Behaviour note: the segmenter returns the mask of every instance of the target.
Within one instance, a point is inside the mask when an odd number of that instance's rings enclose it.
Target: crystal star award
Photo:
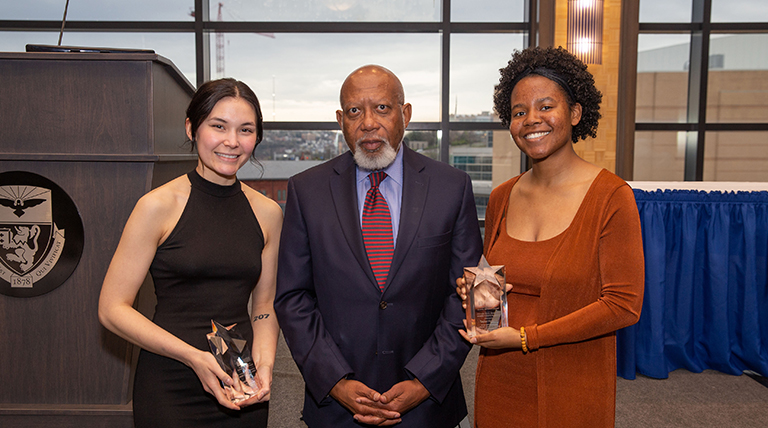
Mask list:
[[[232,377],[234,384],[230,386],[222,384],[228,397],[234,404],[252,397],[260,388],[256,375],[257,371],[253,362],[246,340],[232,328],[237,324],[226,327],[211,319],[212,327],[212,332],[206,335],[211,351],[221,368]]]
[[[464,278],[466,285],[466,321],[467,331],[470,337],[489,332],[498,328],[508,326],[508,313],[506,289],[505,266],[490,266],[483,255],[477,267],[464,267]]]

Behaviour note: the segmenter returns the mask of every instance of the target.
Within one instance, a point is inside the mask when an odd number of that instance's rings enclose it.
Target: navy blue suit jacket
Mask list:
[[[402,416],[402,427],[455,427],[467,414],[459,371],[471,346],[458,334],[464,315],[455,288],[455,279],[463,274],[463,267],[477,265],[483,251],[471,182],[466,173],[416,153],[403,146],[404,175],[400,229],[392,263],[384,290],[380,292],[365,253],[359,219],[355,182],[355,165],[350,151],[289,179],[279,258],[275,308],[284,336],[306,383],[304,420],[311,427],[359,427],[347,410],[328,395],[335,384],[345,376],[358,380],[382,394],[399,381],[417,378],[431,394],[429,398]]]

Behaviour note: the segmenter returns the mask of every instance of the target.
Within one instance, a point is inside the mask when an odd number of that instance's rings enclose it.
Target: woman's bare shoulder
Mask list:
[[[133,211],[130,222],[140,227],[152,230],[152,234],[156,234],[159,242],[163,242],[179,219],[189,198],[191,185],[186,176],[180,176],[149,192],[140,198]]]

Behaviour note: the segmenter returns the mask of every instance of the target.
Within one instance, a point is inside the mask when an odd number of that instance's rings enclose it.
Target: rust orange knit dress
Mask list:
[[[515,287],[509,294],[509,325],[515,328],[525,327],[529,352],[482,349],[477,368],[474,421],[477,428],[495,428],[511,426],[542,427],[613,427],[615,415],[616,363],[615,330],[636,323],[642,306],[644,267],[639,217],[632,190],[622,179],[603,169],[594,180],[569,227],[557,237],[537,242],[520,241],[507,236],[505,224],[510,192],[519,176],[497,187],[491,194],[486,215],[485,255],[491,265],[506,264],[507,281]]]

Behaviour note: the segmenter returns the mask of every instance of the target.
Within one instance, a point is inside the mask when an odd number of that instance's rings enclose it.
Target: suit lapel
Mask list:
[[[338,164],[334,167],[335,175],[331,176],[330,181],[331,194],[342,231],[349,246],[357,261],[377,291],[379,290],[365,251],[360,225],[359,210],[357,202],[356,177],[354,163],[351,153],[347,152]]]
[[[401,266],[417,234],[424,211],[429,183],[429,175],[423,172],[425,165],[418,154],[403,145],[403,187],[399,229],[397,242],[385,287],[385,291]]]

